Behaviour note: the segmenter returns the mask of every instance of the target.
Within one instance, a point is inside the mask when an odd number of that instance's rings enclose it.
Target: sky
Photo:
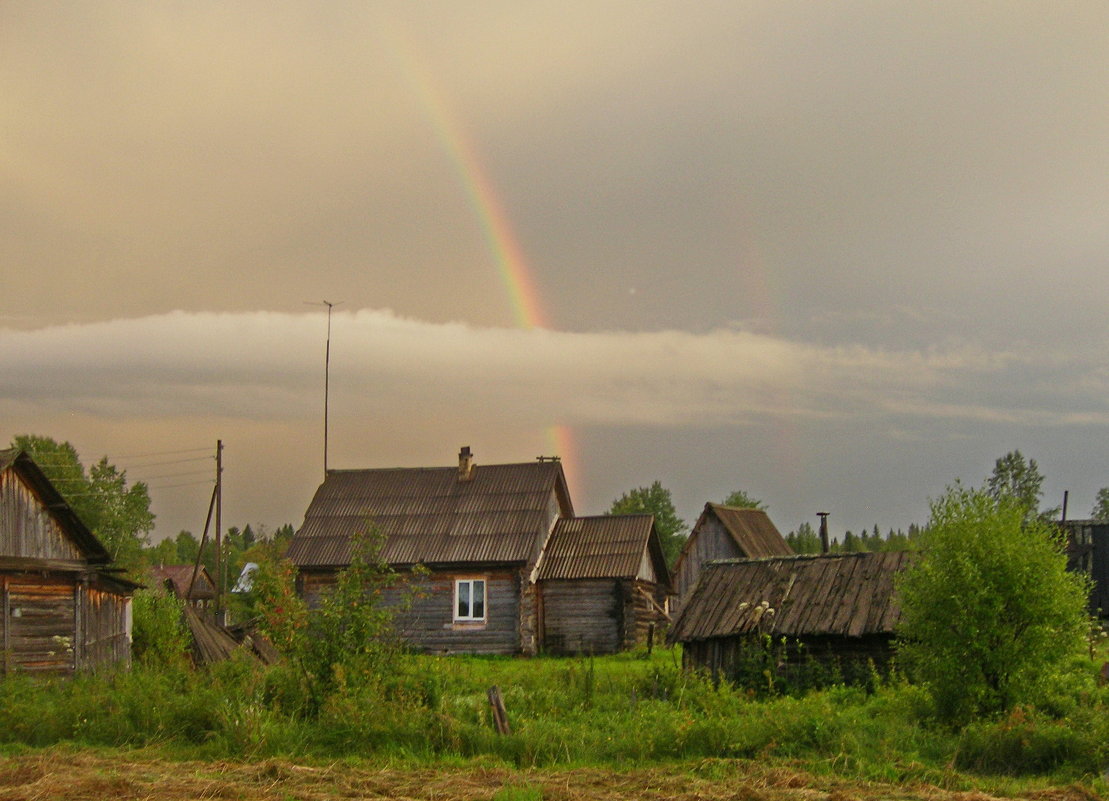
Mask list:
[[[327,301],[331,303],[328,467],[452,466],[466,444],[479,465],[562,457],[577,514],[600,514],[624,491],[662,481],[686,522],[737,488],[763,501],[783,533],[827,510],[832,534],[926,523],[930,501],[956,480],[981,485],[998,457],[1016,448],[1040,466],[1047,507],[1069,494],[1068,517],[1086,516],[1109,477],[1109,4],[1097,2],[619,2],[90,2],[0,3],[0,443],[27,432],[70,441],[88,464],[104,456],[150,487],[157,538],[202,530],[212,489],[216,440],[224,442],[224,525],[297,526],[322,476]]]

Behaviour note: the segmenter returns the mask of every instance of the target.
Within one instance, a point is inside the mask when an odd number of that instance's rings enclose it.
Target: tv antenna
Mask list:
[[[325,354],[325,386],[324,409],[324,447],[323,451],[325,478],[328,470],[328,427],[329,405],[329,370],[330,354],[331,320],[332,310],[334,306],[340,305],[344,302],[332,302],[324,300],[320,302],[304,302],[310,305],[322,305],[327,307],[327,334]]]

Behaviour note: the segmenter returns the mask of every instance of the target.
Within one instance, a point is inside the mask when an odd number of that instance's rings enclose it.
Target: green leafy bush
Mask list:
[[[912,678],[929,688],[940,720],[962,725],[979,716],[994,716],[1023,704],[1034,704],[1048,698],[1067,678],[1074,666],[1073,657],[1084,650],[1088,624],[1085,609],[1087,591],[1083,577],[1068,572],[1058,529],[1032,516],[1017,499],[956,486],[932,504],[930,525],[923,537],[923,555],[897,582],[902,614],[899,630],[899,662]]]

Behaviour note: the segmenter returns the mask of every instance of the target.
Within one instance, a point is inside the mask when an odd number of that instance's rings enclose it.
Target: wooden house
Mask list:
[[[568,518],[558,520],[542,554],[537,571],[540,647],[551,654],[585,653],[609,654],[647,643],[668,620],[666,606],[670,580],[658,533],[651,515]]]
[[[13,449],[0,452],[0,645],[3,671],[69,673],[117,664],[129,664],[131,640],[131,595],[138,585],[113,570],[109,553],[73,511],[27,453]]]
[[[669,641],[682,643],[684,666],[706,670],[717,677],[734,678],[750,651],[761,646],[763,634],[788,643],[787,658],[816,660],[845,669],[867,664],[871,660],[881,666],[891,657],[894,629],[901,615],[894,594],[894,579],[916,557],[911,551],[809,555],[709,562],[669,631]]]
[[[462,448],[457,468],[401,468],[329,471],[306,511],[305,519],[285,553],[298,569],[297,590],[311,605],[335,580],[337,572],[349,564],[357,537],[373,531],[380,540],[379,558],[403,574],[420,564],[428,573],[412,580],[420,592],[395,620],[399,632],[410,645],[424,651],[494,654],[535,653],[539,646],[535,573],[541,552],[558,520],[574,516],[561,462],[550,459],[518,464],[476,465],[469,448]]]
[[[188,605],[199,611],[208,611],[212,609],[216,598],[215,583],[204,565],[200,565],[198,570],[194,565],[161,565],[150,569],[154,580],[164,587],[167,592],[177,598],[181,599]]]
[[[675,614],[680,610],[686,598],[696,584],[704,564],[712,560],[761,558],[792,555],[792,550],[764,510],[724,506],[720,504],[707,503],[684,545],[673,568],[675,599],[671,610]]]

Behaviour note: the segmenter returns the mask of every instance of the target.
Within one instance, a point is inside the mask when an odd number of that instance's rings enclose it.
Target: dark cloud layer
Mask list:
[[[587,506],[595,510],[629,485],[667,477],[689,510],[737,482],[765,492],[791,528],[808,506],[838,503],[852,523],[906,524],[955,475],[974,480],[1006,449],[1030,450],[1064,482],[1091,495],[1109,471],[1092,444],[1104,439],[1109,232],[1108,8],[1102,3],[852,2],[829,5],[795,2],[453,4],[369,3],[20,3],[0,6],[0,352],[4,360],[6,425],[79,439],[95,451],[236,430],[297,455],[281,496],[309,495],[318,471],[303,454],[317,449],[319,319],[303,303],[339,299],[369,343],[336,355],[337,414],[349,440],[337,448],[353,464],[448,462],[461,437],[485,437],[491,458],[524,459],[546,447],[541,430],[556,423],[577,428]],[[479,177],[496,196],[533,272],[553,333],[521,335],[473,190]],[[242,515],[281,522],[291,514],[244,480]],[[402,413],[437,396],[438,385],[452,386],[459,415],[430,404],[425,422]],[[471,154],[482,175],[459,172],[460,151]]]

